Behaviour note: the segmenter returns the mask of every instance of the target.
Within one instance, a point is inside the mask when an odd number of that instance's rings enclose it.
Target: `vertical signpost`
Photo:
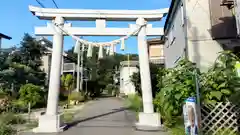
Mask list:
[[[197,70],[195,68],[194,75],[195,85],[196,93],[196,97],[190,97],[185,100],[185,103],[183,107],[184,123],[185,127],[185,131],[186,135],[199,135],[201,131],[200,130],[201,112],[200,95],[199,86]]]

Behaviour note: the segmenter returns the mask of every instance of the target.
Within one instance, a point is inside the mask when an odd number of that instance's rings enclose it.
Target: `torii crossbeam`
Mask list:
[[[136,125],[137,129],[148,130],[155,130],[161,128],[160,116],[158,113],[154,113],[152,97],[152,89],[150,75],[148,52],[148,49],[146,41],[146,36],[159,36],[163,35],[163,28],[153,28],[151,24],[145,25],[146,21],[160,21],[167,13],[169,9],[149,10],[96,10],[74,9],[61,9],[41,8],[29,6],[29,10],[36,16],[40,19],[45,20],[54,20],[54,24],[56,24],[59,26],[47,24],[47,27],[35,27],[35,34],[41,36],[53,36],[53,48],[51,68],[49,88],[48,97],[47,109],[45,115],[39,117],[39,124],[38,128],[34,129],[35,132],[58,132],[62,131],[63,127],[60,121],[60,116],[58,113],[58,100],[60,84],[61,66],[62,59],[61,55],[63,50],[63,37],[68,34],[62,30],[64,29],[73,35],[78,36],[124,36],[130,31],[138,26],[143,26],[135,36],[137,36],[138,43],[139,57],[139,61],[141,77],[141,84],[143,103],[143,112],[139,114],[139,121]],[[106,21],[135,21],[136,24],[132,24],[127,28],[106,28]],[[66,20],[73,21],[87,21],[96,21],[96,27],[71,27],[71,23],[65,23]]]

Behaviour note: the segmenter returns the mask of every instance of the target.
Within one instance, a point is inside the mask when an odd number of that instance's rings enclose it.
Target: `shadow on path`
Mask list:
[[[75,122],[67,123],[66,130],[73,127],[82,122],[83,122],[95,119],[101,117],[116,113],[121,112],[129,109],[126,107],[121,107],[117,109],[112,109],[113,111],[106,113],[90,117],[79,120],[73,121]]]

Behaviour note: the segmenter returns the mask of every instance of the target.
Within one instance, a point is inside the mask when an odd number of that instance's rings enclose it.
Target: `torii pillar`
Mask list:
[[[151,80],[149,62],[148,49],[147,45],[146,34],[146,27],[144,18],[138,18],[136,22],[139,26],[144,25],[140,30],[138,34],[137,40],[138,44],[139,61],[140,69],[141,88],[142,90],[143,108],[143,112],[140,112],[139,115],[139,121],[140,122],[136,123],[136,128],[140,130],[159,130],[161,127],[160,114],[158,113],[154,113],[153,103],[152,92]]]
[[[53,36],[53,47],[51,65],[50,76],[50,80],[48,93],[48,97],[46,113],[43,115],[39,117],[39,123],[37,128],[33,129],[34,132],[48,133],[55,132],[59,132],[63,131],[64,125],[62,125],[61,120],[60,121],[61,116],[58,112],[59,93],[60,87],[60,81],[62,65],[62,61],[63,57],[62,58],[63,46],[63,34],[62,30],[58,27],[54,26],[55,32]],[[55,23],[59,25],[61,27],[63,27],[64,23],[64,19],[61,17],[57,16],[55,19]]]

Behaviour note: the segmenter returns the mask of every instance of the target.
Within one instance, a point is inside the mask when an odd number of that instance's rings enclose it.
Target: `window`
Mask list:
[[[184,24],[184,15],[183,2],[181,5],[181,25],[183,28]]]

